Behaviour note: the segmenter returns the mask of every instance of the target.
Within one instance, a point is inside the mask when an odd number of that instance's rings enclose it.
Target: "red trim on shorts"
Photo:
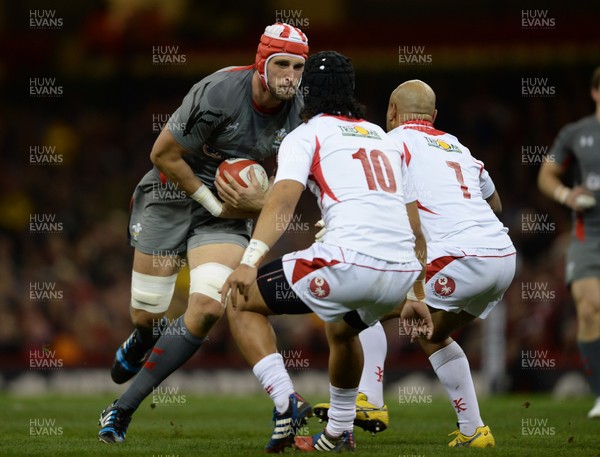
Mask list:
[[[314,179],[320,190],[321,196],[321,203],[322,203],[324,196],[327,195],[335,201],[340,202],[326,182],[323,175],[323,171],[320,164],[321,160],[320,155],[320,143],[317,136],[315,138],[316,142],[316,146],[315,151],[310,169],[311,174],[314,178]]]
[[[482,255],[466,254],[463,250],[464,257],[469,257],[488,258],[501,258],[508,257],[514,255],[516,255],[516,251],[508,254],[502,255]],[[461,258],[463,257],[458,257]]]
[[[432,122],[423,120],[422,121],[416,120],[409,121],[400,124],[403,128],[423,132],[433,136],[444,135],[447,133],[445,132],[434,128]]]
[[[585,239],[585,230],[583,214],[581,212],[577,212],[576,214],[575,225],[575,237],[580,241],[584,241]]]
[[[168,179],[165,174],[161,171],[159,173],[159,178],[162,184],[166,184],[168,180]]]
[[[386,269],[376,268],[372,266],[336,260],[328,261],[322,258],[315,258],[311,260],[307,259],[296,259],[292,258],[285,261],[291,261],[295,262],[293,271],[292,272],[292,283],[294,284],[301,279],[312,272],[324,267],[328,267],[340,264],[350,265],[382,272],[415,272],[422,271],[419,269],[404,270],[402,269]]]
[[[434,260],[426,266],[426,276],[425,281],[427,282],[436,274],[452,262],[457,259],[463,258],[464,257],[448,256],[444,256]]]
[[[337,260],[328,261],[322,258],[315,258],[311,260],[305,259],[295,259],[295,263],[291,279],[293,284],[309,274],[321,268],[326,267],[332,266],[341,263]]]

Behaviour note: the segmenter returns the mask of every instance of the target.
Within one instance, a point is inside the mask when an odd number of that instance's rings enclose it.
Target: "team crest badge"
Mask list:
[[[131,232],[133,236],[134,240],[137,240],[139,235],[142,230],[142,227],[140,223],[138,223],[131,226]]]
[[[437,279],[433,284],[433,289],[435,294],[439,297],[443,298],[452,295],[456,288],[455,281],[451,278],[441,275]]]
[[[310,281],[309,285],[309,289],[312,295],[316,297],[322,299],[327,297],[330,293],[330,287],[328,283],[324,278],[320,277],[315,277]]]

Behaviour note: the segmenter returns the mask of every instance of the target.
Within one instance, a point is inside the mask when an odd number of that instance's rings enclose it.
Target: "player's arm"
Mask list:
[[[219,217],[222,213],[222,204],[202,182],[194,173],[192,169],[182,157],[189,152],[175,140],[168,128],[164,128],[159,135],[153,146],[150,156],[152,163],[172,182],[180,189],[184,190],[192,198],[202,205],[214,216]]]
[[[545,161],[542,165],[538,174],[537,184],[541,192],[548,197],[576,211],[582,211],[593,205],[586,205],[586,198],[581,196],[587,196],[593,199],[593,194],[582,186],[578,186],[574,188],[570,188],[564,185],[561,179],[564,173],[563,166],[555,162]]]
[[[185,148],[178,143],[168,129],[164,128],[159,135],[155,142],[150,155],[151,161],[160,171],[164,173],[169,180],[177,185],[179,189],[183,190],[190,195],[194,193],[198,188],[203,185],[200,179],[196,177],[191,168],[182,158],[189,152]]]
[[[268,195],[272,188],[271,182],[268,191],[264,193],[252,168],[248,174],[250,182],[249,187],[244,187],[237,182],[226,170],[223,174],[224,178],[219,175],[215,178],[215,183],[219,197],[224,201],[222,217],[231,218],[254,218],[258,216],[266,201]]]
[[[296,180],[287,179],[276,182],[259,216],[254,233],[239,265],[226,281],[221,290],[221,301],[225,306],[230,290],[233,292],[231,298],[233,306],[237,304],[237,291],[247,298],[250,287],[256,280],[257,268],[268,252],[286,230],[288,223],[281,221],[291,221],[295,208],[304,189],[304,185]]]
[[[502,211],[502,205],[500,197],[497,191],[495,190],[494,190],[493,194],[489,197],[485,199],[495,214],[500,214]]]
[[[418,300],[425,300],[424,286],[425,271],[427,260],[427,252],[426,241],[423,233],[421,227],[417,203],[417,200],[406,204],[407,212],[411,228],[415,237],[415,254],[422,267],[422,271],[412,289],[414,294]]]

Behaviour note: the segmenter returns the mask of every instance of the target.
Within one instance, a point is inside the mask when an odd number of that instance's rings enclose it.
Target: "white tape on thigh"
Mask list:
[[[167,310],[171,301],[174,292],[177,274],[165,277],[153,276],[140,273],[133,271],[132,274],[131,299],[131,304],[132,308],[147,311],[151,313],[161,313]]]
[[[220,302],[221,298],[219,291],[226,280],[233,270],[233,269],[221,264],[215,263],[207,263],[198,266],[190,271],[190,294],[195,293],[200,293]]]

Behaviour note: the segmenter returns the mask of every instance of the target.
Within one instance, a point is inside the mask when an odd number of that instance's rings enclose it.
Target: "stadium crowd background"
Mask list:
[[[0,8],[2,97],[0,131],[2,177],[0,185],[0,370],[7,379],[31,368],[32,354],[51,349],[64,368],[109,366],[117,346],[131,330],[128,309],[132,252],[126,241],[128,203],[135,184],[150,167],[149,153],[159,128],[194,83],[222,66],[252,64],[259,35],[266,25],[282,18],[307,32],[312,52],[333,48],[351,57],[357,70],[357,97],[367,105],[369,119],[384,126],[389,93],[402,81],[419,77],[430,84],[438,95],[438,128],[455,134],[489,170],[504,202],[502,218],[519,252],[518,272],[505,298],[507,387],[514,390],[546,390],[563,372],[580,369],[575,339],[575,312],[563,282],[564,253],[570,222],[569,212],[543,197],[534,184],[541,159],[561,126],[593,112],[588,88],[592,71],[600,62],[600,36],[594,21],[600,7],[588,5],[576,11],[555,1],[524,7],[514,0],[490,7],[476,1],[440,2],[394,5],[384,1],[359,1],[229,2],[225,13],[219,5],[190,1],[111,1],[4,2]],[[324,368],[326,344],[316,318],[277,319],[282,349],[300,350],[312,367]],[[245,367],[223,321],[214,329],[209,342],[185,367]],[[397,323],[387,323],[389,346],[388,372],[428,371],[427,359],[400,334]],[[319,213],[308,198],[302,202],[289,232],[272,255],[309,245]],[[475,370],[481,365],[481,325],[474,325],[458,334]],[[523,351],[534,351],[553,365],[544,369],[523,368]],[[51,78],[40,83],[61,91],[57,97],[31,95],[32,78]],[[187,298],[187,271],[181,272],[174,305],[181,312]],[[44,17],[31,11],[55,11],[53,26],[32,26],[31,18]],[[45,218],[55,225],[32,231],[31,219],[36,223]],[[528,87],[538,87],[543,94],[525,95]],[[40,163],[38,158],[53,156],[56,163]],[[522,21],[544,15],[546,21]]]

